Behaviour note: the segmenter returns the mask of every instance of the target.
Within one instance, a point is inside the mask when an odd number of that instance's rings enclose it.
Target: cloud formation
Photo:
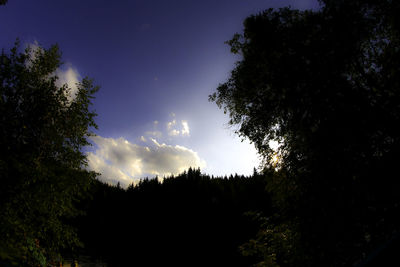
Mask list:
[[[182,127],[181,134],[184,136],[189,136],[190,132],[188,122],[183,120],[181,121]]]
[[[80,81],[81,77],[79,73],[76,68],[74,68],[71,64],[67,64],[68,67],[66,69],[62,69],[58,68],[53,75],[57,76],[58,78],[56,82],[56,87],[62,87],[65,83],[70,90],[67,95],[68,101],[71,102],[75,99],[78,90],[77,85]],[[38,53],[42,49],[39,44],[37,40],[32,43],[26,45],[29,47],[29,60],[26,66],[30,67],[32,61],[36,59]]]
[[[69,66],[66,70],[57,69],[55,74],[58,78],[56,82],[56,86],[61,87],[65,84],[67,84],[68,88],[70,88],[69,94],[67,95],[68,99],[70,102],[74,100],[76,96],[76,94],[78,90],[77,85],[80,81],[80,76],[76,68]]]
[[[177,127],[177,123],[175,119],[171,120],[173,121],[167,122],[167,127],[166,125],[167,131],[169,136],[189,136],[190,132],[189,126],[187,121],[183,120],[181,121],[180,126],[181,126],[179,130]]]
[[[148,176],[153,177],[157,175],[161,177],[173,174],[177,174],[182,172],[190,167],[205,167],[205,161],[201,160],[196,152],[188,148],[177,145],[174,146],[165,144],[161,144],[151,137],[148,141],[144,137],[142,141],[147,141],[147,146],[142,146],[132,143],[121,137],[116,139],[97,136],[92,138],[98,149],[94,152],[88,152],[88,168],[102,174],[100,180],[114,184],[120,182],[121,186],[126,186],[137,181],[141,178]]]
[[[145,134],[147,136],[151,136],[155,138],[161,138],[163,134],[162,133],[161,131],[156,130],[154,131],[146,131]]]
[[[176,120],[175,119],[173,120],[172,121],[167,123],[167,130],[169,130],[173,129],[173,128],[176,124]]]

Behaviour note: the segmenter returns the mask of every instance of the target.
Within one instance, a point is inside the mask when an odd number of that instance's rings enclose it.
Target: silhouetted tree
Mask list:
[[[38,48],[28,48],[21,52],[18,41],[9,54],[2,52],[0,56],[0,180],[0,258],[20,265],[25,264],[46,266],[46,259],[57,257],[60,248],[71,248],[79,243],[76,233],[65,221],[80,212],[74,206],[85,194],[96,173],[85,170],[86,156],[80,149],[88,144],[87,137],[91,135],[90,127],[97,127],[93,119],[95,115],[90,109],[92,95],[98,90],[88,78],[77,84],[78,89],[74,100],[68,98],[71,88],[66,84],[61,87],[56,86],[57,77],[54,72],[60,67],[60,51],[56,45],[48,49]]]
[[[244,23],[244,33],[235,35],[228,43],[232,52],[242,56],[227,82],[220,85],[210,99],[214,101],[230,115],[230,123],[240,125],[238,133],[249,138],[264,157],[267,168],[272,168],[271,160],[275,153],[269,146],[271,139],[282,143],[278,153],[280,172],[273,176],[268,185],[274,197],[279,219],[274,221],[275,228],[263,231],[269,233],[267,246],[274,242],[275,231],[286,232],[281,226],[285,224],[298,241],[296,249],[280,248],[273,252],[269,249],[260,257],[284,266],[328,266],[349,265],[360,259],[379,243],[389,239],[393,232],[400,230],[395,214],[399,212],[399,181],[392,173],[396,172],[396,159],[400,149],[400,105],[399,67],[400,51],[399,17],[400,5],[398,1],[377,1],[373,0],[331,1],[320,1],[321,9],[312,11],[301,11],[288,8],[267,11],[247,18]]]

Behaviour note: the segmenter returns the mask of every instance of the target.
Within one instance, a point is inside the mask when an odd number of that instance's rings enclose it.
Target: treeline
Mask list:
[[[239,247],[256,234],[259,226],[258,221],[254,219],[257,214],[269,215],[271,212],[269,195],[266,191],[266,177],[255,173],[249,177],[234,175],[236,176],[214,178],[203,174],[198,170],[191,169],[175,177],[164,178],[162,182],[157,179],[145,179],[135,186],[131,186],[126,189],[96,181],[92,199],[83,203],[86,215],[78,218],[75,222],[78,229],[78,234],[85,245],[83,253],[96,258],[100,258],[110,266],[250,266],[254,260],[250,257],[242,257]]]

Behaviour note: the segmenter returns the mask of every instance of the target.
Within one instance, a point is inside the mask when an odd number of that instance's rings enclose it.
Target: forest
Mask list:
[[[270,200],[266,191],[266,181],[264,176],[256,173],[252,177],[236,176],[213,178],[201,173],[199,169],[195,170],[190,170],[174,177],[165,178],[162,183],[156,179],[144,179],[138,185],[123,189],[117,186],[112,186],[96,181],[93,198],[81,203],[88,214],[74,219],[79,234],[86,246],[81,253],[101,258],[111,266],[158,266],[162,265],[179,266],[249,266],[255,259],[241,256],[239,247],[256,234],[259,223],[258,216],[271,214]]]
[[[97,127],[92,102],[99,88],[91,78],[84,78],[78,85],[76,97],[71,101],[69,85],[58,86],[55,71],[62,64],[60,48],[56,45],[49,48],[23,48],[18,40],[10,51],[3,50],[0,56],[0,180],[0,266],[56,266],[66,258],[92,257],[113,266],[389,266],[398,261],[396,254],[400,246],[400,181],[397,167],[400,149],[400,18],[400,2],[388,0],[342,1],[321,0],[319,10],[271,9],[249,16],[244,22],[244,32],[235,34],[227,43],[233,54],[240,57],[227,79],[208,98],[229,115],[229,123],[238,127],[237,134],[251,140],[264,162],[251,176],[233,175],[225,177],[211,177],[194,168],[170,177],[143,179],[137,184],[125,188],[104,183],[97,179],[99,174],[87,169],[87,159],[83,148],[90,145],[89,138]],[[281,145],[274,151],[269,145],[270,140]]]

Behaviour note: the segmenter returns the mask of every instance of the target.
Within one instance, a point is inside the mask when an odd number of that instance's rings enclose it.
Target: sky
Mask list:
[[[87,76],[94,79],[94,83],[101,88],[92,104],[97,113],[96,121],[99,127],[95,132],[97,136],[92,138],[93,147],[87,148],[88,168],[101,173],[100,179],[113,184],[120,183],[125,186],[144,177],[162,177],[182,172],[189,167],[200,167],[203,173],[212,175],[251,174],[254,167],[259,167],[259,159],[253,144],[235,135],[235,128],[228,125],[229,117],[213,103],[208,101],[208,96],[214,92],[220,83],[225,82],[239,57],[230,53],[229,46],[223,43],[232,38],[233,34],[242,32],[244,19],[265,9],[289,6],[296,9],[314,9],[318,7],[317,0],[123,0],[117,1],[83,0],[56,1],[52,0],[9,0],[6,6],[0,6],[0,45],[7,51],[18,37],[24,45],[49,47],[54,44],[58,44],[62,52],[63,65],[57,72],[60,84],[67,83],[73,88],[76,82]]]

